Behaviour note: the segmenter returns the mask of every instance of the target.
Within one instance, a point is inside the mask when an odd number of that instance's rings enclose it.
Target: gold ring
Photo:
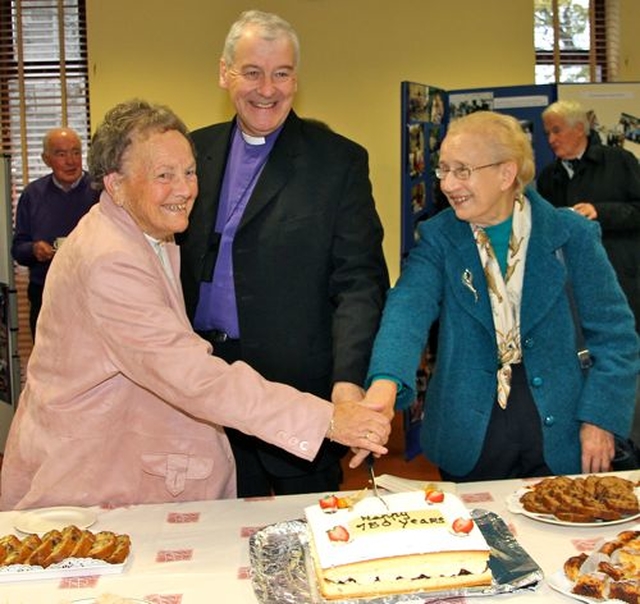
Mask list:
[[[370,440],[370,438],[371,432],[367,431],[364,436],[364,437],[366,440]]]

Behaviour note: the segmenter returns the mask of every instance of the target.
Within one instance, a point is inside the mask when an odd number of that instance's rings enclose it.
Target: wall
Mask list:
[[[318,118],[368,148],[374,193],[386,231],[385,250],[392,275],[396,277],[399,259],[400,137],[400,81],[411,80],[448,87],[530,83],[533,77],[531,0],[496,0],[485,2],[466,0],[452,4],[438,0],[400,0],[390,9],[389,0],[259,0],[252,4],[230,0],[182,0],[170,10],[156,0],[87,0],[92,124],[95,129],[108,107],[133,95],[168,104],[193,128],[229,118],[234,112],[217,84],[218,61],[227,29],[243,9],[256,8],[279,13],[296,27],[301,39],[302,57],[299,91],[295,106],[300,115]]]
[[[234,112],[217,84],[218,61],[226,31],[241,11],[251,7],[279,13],[296,27],[302,42],[302,60],[299,91],[295,106],[300,115],[322,119],[336,130],[364,145],[369,151],[374,193],[386,231],[385,251],[393,279],[398,275],[400,240],[400,81],[408,80],[450,88],[532,84],[534,69],[532,0],[460,0],[452,4],[438,0],[314,0],[257,0],[252,5],[234,0],[182,0],[170,9],[157,0],[87,0],[92,124],[94,128],[111,105],[136,95],[170,105],[192,128],[230,118]],[[624,65],[626,79],[640,79],[639,50]],[[624,7],[626,23],[637,23],[638,6]],[[637,0],[621,0],[622,4],[635,4]]]
[[[637,26],[640,21],[640,2],[637,0],[619,0],[620,6],[620,55],[619,76],[618,81],[623,82],[640,81],[640,45],[638,42],[638,37]]]

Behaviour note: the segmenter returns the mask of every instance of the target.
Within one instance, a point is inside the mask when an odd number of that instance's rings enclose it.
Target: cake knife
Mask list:
[[[378,499],[383,503],[387,510],[389,509],[387,502],[380,496],[376,482],[376,479],[374,471],[374,461],[375,459],[373,453],[369,453],[366,458],[366,462],[370,476],[372,484],[372,489],[374,496]]]

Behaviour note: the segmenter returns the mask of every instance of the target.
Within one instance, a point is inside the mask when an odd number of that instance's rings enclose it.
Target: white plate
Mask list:
[[[599,600],[585,596],[574,594],[571,590],[573,586],[572,582],[566,577],[563,571],[558,571],[552,575],[547,577],[547,581],[550,587],[556,591],[576,600],[590,604],[602,604],[603,602],[625,604],[622,600],[616,599]]]
[[[92,525],[96,522],[97,517],[95,512],[86,508],[76,507],[65,506],[61,507],[44,508],[27,511],[19,514],[14,523],[14,528],[23,533],[35,533],[41,535],[50,530],[56,529],[60,530],[69,525],[74,525],[81,529],[85,529]]]
[[[96,559],[87,559],[69,558],[45,568],[39,566],[23,565],[0,566],[0,583],[41,580],[46,579],[61,579],[67,577],[93,576],[122,573],[129,559],[120,564],[112,564]]]
[[[532,489],[523,487],[510,495],[507,499],[507,506],[509,511],[513,513],[520,514],[535,520],[555,525],[579,527],[599,527],[620,524],[635,520],[640,518],[640,513],[614,520],[601,520],[587,523],[563,521],[550,514],[544,514],[527,511],[519,500],[523,495]],[[638,495],[638,489],[636,489],[636,495]]]
[[[433,485],[433,487],[455,494],[457,493],[457,483],[438,481],[420,480],[408,479],[393,475],[387,474],[376,476],[376,485],[383,488],[388,491],[394,493],[399,493],[409,491],[423,491],[429,485]]]

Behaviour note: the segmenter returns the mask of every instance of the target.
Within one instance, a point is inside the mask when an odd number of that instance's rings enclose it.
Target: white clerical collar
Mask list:
[[[252,136],[240,130],[240,132],[244,140],[247,144],[255,146],[262,145],[266,143],[266,137],[258,137]]]

